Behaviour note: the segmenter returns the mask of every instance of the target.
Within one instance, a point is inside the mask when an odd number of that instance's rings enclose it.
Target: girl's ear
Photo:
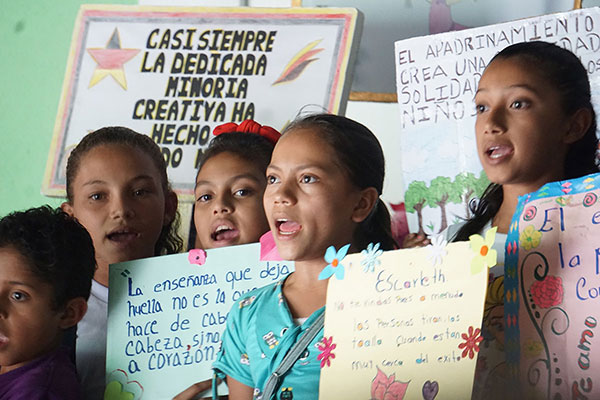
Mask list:
[[[67,329],[71,327],[76,325],[84,316],[87,310],[87,301],[82,297],[78,297],[68,300],[60,318],[59,326],[63,329]]]
[[[564,138],[565,144],[571,144],[576,142],[582,138],[588,130],[592,122],[592,113],[590,109],[586,108],[581,108],[572,115],[571,119],[571,123],[569,129]]]
[[[165,209],[163,223],[163,227],[169,224],[174,221],[177,210],[178,204],[178,199],[176,193],[170,190],[165,197]]]
[[[63,211],[70,216],[73,217],[74,214],[72,205],[68,202],[63,202],[61,205],[61,207],[62,211]]]
[[[379,195],[377,191],[374,187],[368,187],[368,188],[361,190],[359,200],[353,212],[352,217],[352,221],[356,223],[360,223],[367,218],[376,204],[379,198]]]

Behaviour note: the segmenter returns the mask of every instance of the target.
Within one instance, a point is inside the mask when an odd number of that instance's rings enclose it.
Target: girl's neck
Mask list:
[[[326,302],[327,286],[328,280],[319,280],[318,275],[326,265],[322,258],[318,260],[304,261],[297,261],[295,264],[295,270],[285,281],[282,290],[293,318],[301,318],[308,317],[317,310],[324,306]]]
[[[523,195],[537,191],[541,187],[547,182],[562,179],[560,178],[554,178],[556,179],[547,178],[538,183],[536,183],[525,185],[502,185],[503,197],[502,203],[498,211],[493,218],[492,225],[498,227],[498,233],[508,233],[509,228],[518,203],[518,198]]]
[[[110,286],[109,285],[109,264],[101,259],[97,259],[96,261],[97,265],[97,268],[94,274],[94,278],[93,279],[100,284],[106,287]]]

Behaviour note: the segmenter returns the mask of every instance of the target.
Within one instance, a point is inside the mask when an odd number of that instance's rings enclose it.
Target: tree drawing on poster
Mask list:
[[[484,171],[480,171],[479,177],[470,172],[460,173],[454,178],[454,181],[447,177],[442,176],[434,178],[431,182],[429,186],[423,181],[414,181],[410,183],[405,193],[405,204],[407,212],[413,212],[417,214],[417,231],[420,235],[425,233],[433,235],[445,230],[449,223],[455,223],[459,221],[456,215],[453,215],[453,219],[449,219],[446,209],[448,204],[463,204],[465,217],[469,218],[471,214],[470,207],[473,199],[481,195],[489,183]],[[430,222],[424,226],[423,219],[423,207],[427,207],[434,209],[439,209],[440,215],[439,220]]]
[[[65,182],[65,165],[71,150],[87,132],[109,125],[123,125],[150,136],[161,148],[173,187],[183,201],[192,201],[195,174],[201,155],[212,137],[212,128],[222,123],[256,119],[262,123],[281,129],[307,104],[316,105],[333,113],[344,113],[349,89],[347,83],[351,79],[352,55],[360,36],[362,17],[356,9],[179,8],[158,7],[83,5],[76,21],[65,79],[42,191],[47,195],[64,196]]]
[[[560,398],[591,399],[600,397],[600,350],[596,348],[600,317],[598,302],[600,298],[600,231],[597,226],[600,222],[600,173],[576,179],[546,184],[536,192],[520,198],[507,239],[505,287],[506,293],[505,314],[507,361],[513,376],[520,385],[521,394],[529,398]]]
[[[229,310],[241,295],[251,290],[280,280],[293,270],[293,263],[282,261],[278,262],[260,261],[260,243],[207,250],[192,250],[187,254],[168,255],[110,265],[106,375],[107,381],[106,393],[115,397],[104,397],[115,400],[121,392],[128,392],[131,400],[143,398],[171,398],[192,384],[212,377],[212,364],[218,353]]]
[[[484,239],[476,234],[470,242],[453,243],[449,245],[443,240],[423,248],[382,252],[377,245],[371,245],[359,254],[353,254],[339,260],[335,268],[345,272],[329,279],[325,320],[324,337],[320,345],[321,375],[319,398],[328,400],[358,398],[377,400],[398,399],[450,399],[469,398],[471,394],[479,345],[483,339],[480,328],[483,315],[488,268],[496,264],[496,253],[487,246],[495,239],[492,234]]]
[[[473,100],[479,80],[488,62],[497,52],[514,43],[537,40],[553,42],[572,51],[579,57],[589,73],[593,99],[596,104],[600,90],[600,39],[597,33],[600,26],[600,8],[589,8],[493,25],[408,39],[395,42],[396,83],[400,114],[402,142],[401,155],[409,227],[412,232],[437,234],[449,224],[469,215],[468,203],[472,197],[481,194],[484,181],[474,182],[472,176],[481,176],[481,168],[475,144],[474,126],[476,114]]]

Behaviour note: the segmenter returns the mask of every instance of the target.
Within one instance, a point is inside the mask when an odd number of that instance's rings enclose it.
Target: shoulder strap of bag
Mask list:
[[[262,396],[262,400],[271,400],[272,397],[281,379],[291,368],[299,358],[319,332],[320,332],[324,325],[325,312],[323,312],[310,326],[303,335],[294,345],[289,351],[276,369],[272,373],[269,377],[265,385]]]

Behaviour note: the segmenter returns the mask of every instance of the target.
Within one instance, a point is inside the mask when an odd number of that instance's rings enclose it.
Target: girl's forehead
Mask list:
[[[309,165],[318,166],[324,169],[338,170],[345,171],[339,158],[338,154],[332,145],[324,138],[322,133],[318,130],[301,128],[302,129],[293,129],[284,134],[277,144],[273,153],[271,165],[280,165],[285,164],[289,166],[300,166]]]
[[[333,151],[333,149],[326,139],[323,137],[323,133],[319,130],[315,128],[293,128],[285,133],[278,142],[275,148],[274,152],[279,148],[286,148],[298,146],[303,149],[308,148],[317,148],[322,152]]]
[[[227,180],[235,176],[254,176],[264,178],[264,169],[260,166],[258,162],[229,151],[224,151],[209,158],[203,165],[197,174],[196,181],[205,180],[212,181]]]
[[[75,175],[75,179],[81,176],[88,175],[96,175],[108,177],[116,175],[146,175],[151,176],[160,181],[160,172],[150,155],[137,147],[121,144],[102,144],[89,149],[81,158],[78,169]]]

